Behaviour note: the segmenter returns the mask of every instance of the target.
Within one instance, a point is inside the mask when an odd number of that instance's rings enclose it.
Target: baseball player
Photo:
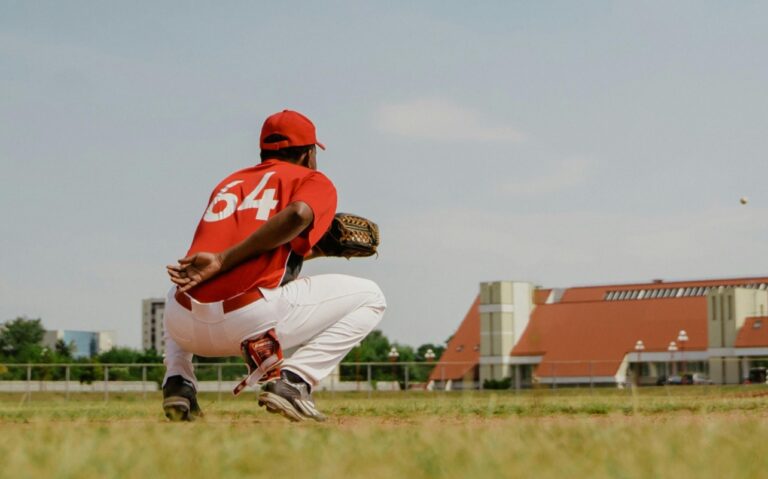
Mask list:
[[[209,357],[244,355],[251,371],[247,384],[266,379],[259,395],[259,404],[294,421],[308,418],[321,421],[326,417],[316,409],[311,390],[381,321],[386,307],[384,295],[373,281],[342,275],[298,276],[303,261],[319,255],[315,245],[329,227],[334,216],[337,198],[335,187],[325,175],[317,171],[316,147],[326,148],[317,140],[315,126],[307,117],[295,111],[285,110],[267,118],[260,135],[261,164],[230,174],[215,187],[197,229],[186,257],[167,268],[174,285],[168,294],[165,312],[165,374],[163,389],[165,414],[172,420],[190,420],[202,414],[196,399],[196,380],[192,363],[193,354]],[[282,349],[296,348],[291,356],[282,360]]]

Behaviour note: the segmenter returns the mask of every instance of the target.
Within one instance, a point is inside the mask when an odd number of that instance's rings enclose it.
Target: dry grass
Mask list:
[[[54,395],[35,395],[29,403],[17,395],[0,395],[0,477],[88,478],[93,477],[150,478],[159,477],[274,477],[290,475],[326,478],[358,477],[375,478],[596,477],[645,478],[650,477],[761,478],[768,465],[762,446],[768,438],[768,398],[758,389],[698,388],[652,388],[635,395],[625,391],[607,390],[591,392],[584,390],[531,391],[518,395],[509,393],[435,394],[324,395],[318,404],[331,415],[330,422],[293,424],[257,409],[252,398],[216,400],[216,395],[202,397],[206,420],[190,424],[169,424],[161,415],[158,395],[143,401],[139,395],[113,396],[108,404],[98,396],[73,395],[71,402]]]

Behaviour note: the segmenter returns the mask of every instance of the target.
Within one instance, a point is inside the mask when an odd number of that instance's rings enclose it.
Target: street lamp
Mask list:
[[[428,348],[424,355],[424,357],[429,364],[431,365],[435,359],[436,355],[434,351],[430,348]],[[434,387],[434,380],[430,379],[426,387],[427,390],[432,391]],[[431,377],[432,372],[433,368],[429,368],[429,377]]]
[[[432,349],[430,347],[425,353],[425,355],[424,356],[427,361],[427,362],[431,363],[435,359],[436,355]]]
[[[671,365],[670,369],[670,373],[673,373],[672,369],[674,366],[674,352],[678,350],[678,348],[674,340],[669,343],[668,350],[670,353],[670,361]]]
[[[645,348],[644,344],[642,340],[638,340],[635,345],[635,350],[637,353],[637,364],[635,382],[635,386],[639,386],[640,382],[641,366],[641,353]]]
[[[392,346],[388,354],[388,358],[391,363],[392,363],[392,368],[393,378],[396,382],[397,380],[396,367],[395,363],[396,363],[399,357],[399,353],[396,348],[395,346]]]
[[[683,375],[686,371],[686,365],[685,361],[684,352],[685,345],[689,338],[685,330],[680,330],[676,341],[680,344],[680,356],[682,368],[681,367]]]
[[[395,346],[392,346],[390,352],[389,350],[388,357],[389,361],[393,363],[397,361],[399,357],[399,353],[396,348]]]

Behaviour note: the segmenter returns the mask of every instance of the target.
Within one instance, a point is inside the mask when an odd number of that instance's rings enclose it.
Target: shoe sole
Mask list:
[[[304,417],[312,419],[318,422],[324,422],[327,418],[315,408],[313,403],[309,402],[310,401],[297,400],[295,406],[298,410]]]
[[[282,415],[293,422],[302,422],[305,418],[289,401],[275,394],[268,392],[262,392],[258,398],[258,402],[259,406],[265,406],[268,412]]]
[[[191,408],[189,399],[181,396],[169,396],[163,400],[163,407],[166,417],[173,422],[186,421],[190,421],[194,418],[190,413]]]

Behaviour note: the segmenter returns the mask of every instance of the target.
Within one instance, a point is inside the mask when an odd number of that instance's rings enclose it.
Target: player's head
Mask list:
[[[278,159],[293,162],[316,170],[316,145],[325,150],[324,145],[317,140],[315,127],[311,120],[300,113],[288,109],[270,116],[266,119],[262,128],[260,139],[261,157],[262,161],[269,159]]]

